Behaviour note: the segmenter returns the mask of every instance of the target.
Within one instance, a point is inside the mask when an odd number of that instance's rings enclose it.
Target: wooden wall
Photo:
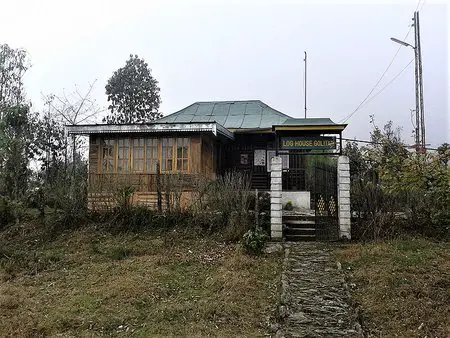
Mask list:
[[[92,209],[105,209],[113,207],[115,203],[113,194],[117,187],[127,184],[135,187],[135,193],[133,197],[133,203],[138,204],[145,205],[156,208],[157,204],[156,183],[156,173],[138,173],[132,172],[110,173],[102,173],[102,135],[90,135],[89,142],[89,195],[88,193],[89,207]],[[213,136],[199,135],[190,135],[189,162],[189,172],[183,175],[183,182],[182,205],[188,205],[191,198],[192,198],[193,180],[198,179],[199,175],[212,179],[216,177],[216,142]],[[177,172],[172,172],[168,175],[178,175]],[[105,135],[109,139],[112,135]],[[171,136],[176,137],[179,135],[172,135]],[[115,149],[114,154],[118,154]],[[165,175],[161,175],[163,180]]]

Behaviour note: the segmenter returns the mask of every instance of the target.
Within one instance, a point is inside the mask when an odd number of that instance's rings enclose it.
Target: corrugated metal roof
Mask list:
[[[320,126],[329,125],[335,125],[335,123],[329,118],[306,118],[308,119],[302,118],[289,118],[282,123],[282,125],[293,126],[307,126],[322,125]]]
[[[258,100],[252,100],[250,101],[224,101],[202,102],[197,102],[179,111],[159,119],[154,122],[159,123],[176,123],[199,122],[216,122],[228,129],[259,129],[270,128],[274,125],[279,125],[293,118],[276,110],[264,103]]]

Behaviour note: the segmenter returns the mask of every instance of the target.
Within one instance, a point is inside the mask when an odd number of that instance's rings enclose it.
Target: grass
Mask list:
[[[342,264],[343,268],[348,272],[349,284],[353,290],[352,294],[361,311],[361,320],[363,328],[370,336],[389,337],[450,337],[450,244],[428,241],[430,240],[409,238],[369,244],[353,244],[347,245],[337,250],[336,257]]]
[[[237,245],[222,243],[211,238],[178,230],[174,231],[115,235],[95,229],[83,229],[70,233],[65,233],[52,240],[45,239],[38,229],[29,225],[22,225],[0,233],[0,332],[0,336],[83,336],[128,335],[140,337],[155,336],[198,336],[202,335],[225,336],[261,336],[268,332],[267,321],[274,315],[278,300],[279,278],[282,258],[280,253],[257,257],[246,256]]]

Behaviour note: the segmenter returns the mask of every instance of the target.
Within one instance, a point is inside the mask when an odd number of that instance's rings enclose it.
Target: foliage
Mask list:
[[[283,209],[288,211],[292,211],[294,209],[293,205],[291,201],[289,201],[285,204]]]
[[[7,44],[1,44],[0,49],[0,119],[3,118],[3,108],[16,106],[21,104],[25,101],[24,92],[23,76],[29,67],[29,63],[26,51],[22,49],[13,49]]]
[[[144,123],[161,117],[161,114],[158,112],[161,100],[160,99],[158,83],[153,77],[147,63],[136,55],[130,55],[130,57],[126,62],[125,66],[115,71],[105,87],[108,98],[110,114],[103,120],[110,124]]]
[[[225,240],[230,241],[239,241],[244,233],[254,224],[254,219],[249,211],[253,199],[254,204],[254,194],[250,189],[250,181],[245,173],[234,171],[224,173],[215,180],[209,180],[199,177],[200,182],[195,183],[197,196],[193,196],[193,203],[190,208],[196,223],[202,225],[210,231],[217,231],[223,234]]]
[[[408,150],[402,142],[399,129],[394,129],[390,121],[382,130],[375,126],[371,136],[373,142],[369,146],[360,148],[354,143],[348,143],[343,151],[350,159],[351,181],[351,209],[357,221],[352,229],[354,237],[361,238],[375,238],[396,236],[401,232],[406,231],[419,233],[440,238],[448,238],[450,231],[449,215],[450,199],[450,173],[447,165],[449,150],[443,145],[438,152],[417,153]]]
[[[0,158],[0,192],[12,199],[19,199],[25,194],[27,187],[29,178],[31,173],[28,168],[28,163],[37,150],[35,143],[35,132],[36,116],[30,113],[29,104],[25,102],[25,94],[24,90],[23,77],[28,68],[28,60],[25,51],[20,49],[13,49],[5,44],[0,46]]]
[[[264,248],[265,243],[267,239],[267,236],[265,232],[262,228],[249,229],[243,236],[242,239],[242,244],[246,252],[250,254],[257,255],[261,254]]]

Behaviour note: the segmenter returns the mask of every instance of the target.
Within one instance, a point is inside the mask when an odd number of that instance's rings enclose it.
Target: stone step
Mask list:
[[[295,235],[310,235],[315,236],[316,230],[315,228],[300,228],[286,227],[284,231],[284,233],[286,236]]]
[[[316,239],[315,235],[286,235],[285,237],[286,241],[298,242],[299,241],[315,241]]]
[[[283,220],[289,221],[293,220],[296,221],[300,220],[305,221],[315,221],[315,216],[313,215],[287,215],[283,214],[282,219],[283,217]]]
[[[282,221],[283,223],[291,225],[316,225],[315,220],[309,220],[287,219],[287,220],[283,218]]]

